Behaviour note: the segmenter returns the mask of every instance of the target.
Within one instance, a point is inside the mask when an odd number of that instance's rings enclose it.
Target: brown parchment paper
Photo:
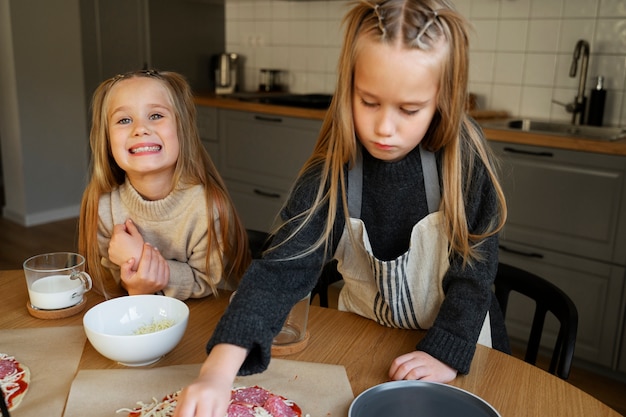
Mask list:
[[[134,407],[138,401],[151,402],[153,397],[160,399],[169,393],[177,391],[192,382],[197,377],[201,364],[144,369],[85,370],[78,373],[72,385],[64,417],[106,417],[125,416],[125,414],[116,414],[117,409]],[[276,359],[272,359],[269,368],[261,374],[237,378],[234,386],[244,386],[259,385],[296,402],[302,409],[303,415],[307,414],[313,417],[346,417],[350,404],[354,397],[344,366],[331,365]]]
[[[19,406],[10,412],[12,417],[53,417],[62,416],[68,393],[77,370],[86,339],[82,326],[70,326],[66,327],[55,327],[20,329],[0,329],[0,352],[13,356],[29,368],[31,373],[31,385]]]

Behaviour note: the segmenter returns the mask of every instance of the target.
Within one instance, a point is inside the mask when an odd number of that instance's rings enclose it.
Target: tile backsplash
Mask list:
[[[471,51],[470,91],[478,95],[479,107],[485,109],[506,110],[513,116],[571,121],[571,114],[554,101],[565,103],[572,102],[578,90],[578,77],[568,77],[576,43],[580,38],[589,41],[591,51],[585,95],[588,96],[597,76],[604,75],[607,92],[604,125],[626,126],[626,2],[622,0],[453,0],[456,6],[473,24]],[[282,0],[226,0],[226,51],[242,54],[245,69],[243,90],[255,90],[259,82],[259,69],[274,68],[287,71],[286,81],[291,91],[303,93],[332,93],[336,82],[336,66],[342,39],[341,20],[350,2],[346,0],[306,1],[293,2]]]

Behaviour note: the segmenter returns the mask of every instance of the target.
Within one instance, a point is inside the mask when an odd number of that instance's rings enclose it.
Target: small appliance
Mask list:
[[[217,56],[215,61],[216,61],[214,72],[215,78],[215,94],[231,94],[238,90],[238,68],[239,56],[235,53],[222,53]]]

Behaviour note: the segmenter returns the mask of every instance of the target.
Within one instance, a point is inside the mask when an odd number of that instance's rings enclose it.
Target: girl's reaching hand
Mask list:
[[[202,366],[199,376],[194,382],[183,390],[178,398],[174,417],[221,417],[226,416],[231,396],[231,392],[237,372],[243,363],[247,355],[247,350],[239,346],[227,344],[217,344],[212,350]]]
[[[156,248],[145,242],[138,266],[133,258],[131,258],[121,266],[121,278],[123,285],[130,295],[137,294],[153,294],[160,291],[168,285],[170,272],[167,261]]]
[[[199,376],[192,384],[187,387],[179,394],[174,417],[222,417],[227,415],[227,411],[231,396],[232,383],[225,378],[213,378],[210,376]]]
[[[457,371],[453,368],[438,360],[426,353],[421,351],[415,351],[398,357],[392,362],[389,373],[389,377],[393,380],[421,380],[434,382],[447,383],[455,379],[457,375]]]
[[[142,254],[144,241],[142,236],[132,221],[129,219],[123,224],[118,224],[114,225],[113,230],[108,249],[108,255],[111,262],[121,267],[126,262],[132,258],[135,260],[134,264],[137,265]]]

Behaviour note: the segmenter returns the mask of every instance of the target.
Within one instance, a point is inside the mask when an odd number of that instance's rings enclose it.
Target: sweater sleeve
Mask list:
[[[475,351],[477,342],[486,314],[492,303],[492,286],[497,268],[498,258],[498,236],[494,235],[482,241],[479,248],[482,259],[465,266],[460,256],[452,256],[449,269],[443,279],[444,300],[434,324],[419,343],[417,349],[425,352],[456,369],[462,374],[468,373]],[[477,161],[478,166],[472,179],[469,199],[466,203],[466,213],[471,234],[484,230],[491,219],[497,216],[497,195],[484,166]]]
[[[287,240],[288,236],[295,232],[300,222],[288,222],[278,230],[272,243],[287,241],[287,243],[267,253],[262,259],[253,261],[240,283],[235,296],[222,317],[207,345],[207,353],[217,344],[226,343],[237,345],[247,349],[249,353],[239,372],[240,376],[263,372],[269,364],[273,337],[279,332],[292,306],[312,290],[316,284],[326,258],[323,246],[309,254],[300,256],[301,252],[313,246],[323,232],[328,210],[323,208],[316,212],[310,222],[291,239]],[[315,197],[318,180],[310,174],[299,180],[291,194],[287,203],[281,212],[282,219],[292,219],[310,207]],[[342,215],[338,215],[339,221],[343,221]]]

